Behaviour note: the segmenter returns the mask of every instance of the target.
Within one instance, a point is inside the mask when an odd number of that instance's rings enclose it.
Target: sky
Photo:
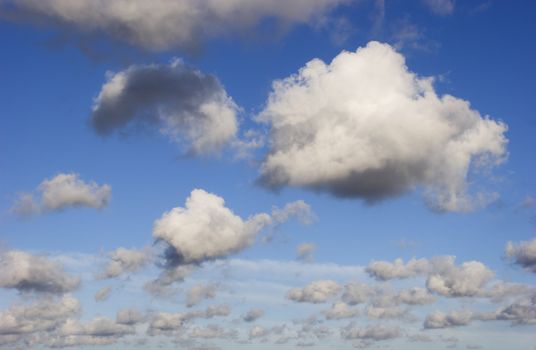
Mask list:
[[[0,290],[0,349],[296,349],[462,349],[517,350],[536,349],[536,169],[532,153],[536,146],[536,84],[535,5],[532,1],[462,0],[160,0],[156,1],[128,0],[0,0]]]

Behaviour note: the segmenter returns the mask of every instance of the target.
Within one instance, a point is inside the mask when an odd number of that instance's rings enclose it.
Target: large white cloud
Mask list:
[[[14,213],[20,215],[33,215],[47,212],[60,211],[70,207],[89,207],[99,209],[106,207],[111,197],[111,186],[106,184],[100,185],[94,182],[84,182],[77,173],[60,173],[52,178],[43,180],[36,190],[36,194],[24,193],[20,194],[17,199],[11,210]]]
[[[506,157],[506,125],[491,119],[470,108],[469,102],[449,95],[438,96],[432,84],[433,79],[419,77],[406,67],[404,57],[387,44],[372,42],[354,52],[341,52],[329,65],[318,59],[311,60],[296,74],[273,83],[273,90],[263,111],[259,114],[258,119],[271,124],[271,150],[262,164],[260,182],[269,187],[298,186],[331,193],[337,196],[362,198],[369,202],[399,195],[416,188],[423,188],[428,202],[434,209],[444,211],[467,211],[484,204],[496,196],[482,192],[474,194],[468,189],[467,176],[471,170],[500,163]]]
[[[216,77],[201,72],[188,67],[179,60],[175,60],[170,64],[134,65],[125,70],[114,74],[109,73],[108,81],[104,84],[94,102],[91,120],[92,125],[98,133],[105,135],[134,123],[145,125],[154,125],[159,131],[191,152],[197,154],[215,153],[235,137],[238,127],[237,115],[238,107],[228,95]]]
[[[41,292],[46,293],[59,294],[71,291],[77,288],[80,283],[80,278],[72,276],[66,272],[60,264],[52,261],[43,256],[33,255],[22,251],[12,250],[13,251],[0,252],[0,287],[5,288],[15,289],[21,292]]]
[[[0,10],[20,19],[33,20],[42,23],[48,21],[56,25],[62,26],[71,32],[76,29],[82,32],[101,33],[135,46],[154,51],[175,48],[194,48],[199,45],[199,40],[224,36],[234,33],[251,33],[268,20],[275,20],[281,27],[296,24],[321,22],[330,10],[340,4],[349,2],[352,0],[292,0],[283,2],[279,0],[198,0],[194,1],[172,0],[154,0],[149,2],[142,0],[79,0],[75,1],[53,0],[0,0]]]

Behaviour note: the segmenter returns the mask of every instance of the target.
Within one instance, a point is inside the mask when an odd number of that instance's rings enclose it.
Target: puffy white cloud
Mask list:
[[[426,272],[429,270],[429,261],[426,259],[416,259],[412,258],[405,264],[402,259],[396,259],[393,263],[385,261],[372,261],[365,270],[371,276],[379,280],[401,279],[406,278],[413,277]]]
[[[332,305],[330,309],[324,311],[326,319],[339,319],[350,318],[358,316],[360,312],[357,308],[352,308],[347,304],[343,302],[337,302]]]
[[[454,265],[454,257],[451,259],[446,259],[443,264],[438,264],[435,269],[434,273],[429,276],[426,283],[427,288],[431,291],[449,297],[463,297],[480,296],[484,294],[484,288],[488,282],[493,279],[494,273],[482,263],[477,261],[471,261],[462,263],[459,267]]]
[[[223,198],[200,189],[194,189],[187,199],[184,208],[180,207],[174,208],[155,221],[153,229],[153,236],[157,239],[163,240],[173,247],[177,255],[176,259],[183,263],[197,262],[224,257],[242,250],[253,243],[257,234],[263,227],[271,222],[270,216],[264,213],[255,215],[245,220],[233,213],[229,208],[225,207],[225,202]]]
[[[251,33],[268,19],[275,20],[280,28],[298,24],[319,23],[333,8],[351,0],[294,0],[282,2],[278,0],[207,0],[193,1],[171,0],[156,0],[149,3],[142,0],[117,0],[112,2],[104,0],[79,0],[74,2],[59,0],[1,0],[0,9],[21,20],[35,19],[39,23],[48,22],[71,32],[77,30],[83,33],[101,33],[126,43],[145,49],[156,51],[177,48],[195,48],[201,40],[224,36],[231,34]]]
[[[498,320],[511,321],[512,325],[536,324],[536,294],[532,294],[521,298],[508,305],[502,307],[493,312],[481,313],[476,315],[475,318],[485,321]]]
[[[288,291],[287,296],[288,299],[298,302],[321,303],[325,302],[339,293],[342,287],[336,282],[331,280],[318,280],[320,281],[315,281],[302,288],[293,288]]]
[[[145,319],[144,315],[139,311],[136,309],[131,308],[129,309],[121,309],[117,311],[116,318],[116,323],[121,324],[130,325],[134,325],[141,322]]]
[[[517,264],[529,271],[536,273],[536,237],[531,240],[527,241],[522,241],[517,243],[509,242],[506,245],[505,252],[507,257]]]
[[[60,173],[52,178],[43,180],[36,190],[36,194],[24,193],[20,194],[11,209],[12,212],[18,215],[25,216],[34,215],[42,213],[60,211],[72,207],[89,207],[99,209],[106,207],[111,197],[111,186],[106,184],[100,185],[94,182],[85,182],[81,180],[79,174],[73,173]]]
[[[438,96],[433,88],[432,79],[419,77],[406,67],[404,57],[387,44],[372,42],[354,52],[341,52],[329,65],[318,59],[311,60],[296,74],[273,83],[273,90],[264,109],[257,119],[271,124],[271,150],[262,164],[260,182],[266,186],[276,188],[288,185],[304,187],[320,191],[326,191],[340,197],[359,197],[371,202],[401,194],[418,187],[424,188],[428,202],[435,209],[443,211],[466,211],[485,204],[495,196],[482,193],[470,195],[466,178],[469,171],[487,165],[491,166],[501,162],[506,155],[506,126],[487,117],[483,117],[465,101],[449,95]]]
[[[251,339],[263,337],[267,335],[268,333],[266,329],[260,326],[256,325],[251,328],[249,332],[249,339]]]
[[[293,216],[302,214],[303,210],[297,208],[306,208],[309,212],[309,206],[300,200],[297,207],[293,205],[287,206],[280,210],[274,209],[275,217],[265,213],[256,214],[246,219],[241,218],[225,206],[225,202],[223,198],[200,189],[194,189],[187,199],[184,207],[177,207],[163,214],[161,218],[155,221],[153,228],[153,235],[155,239],[164,241],[169,244],[170,249],[166,251],[166,264],[171,267],[184,264],[195,263],[226,257],[230,255],[241,251],[253,244],[259,232],[268,225],[277,225]]]
[[[401,332],[399,327],[380,325],[369,326],[365,328],[359,327],[353,324],[350,324],[341,330],[341,336],[345,339],[357,339],[367,341],[379,341],[391,339],[396,338],[401,336]]]
[[[218,338],[232,338],[237,336],[237,332],[232,330],[228,330],[218,325],[210,324],[204,327],[194,327],[190,333],[190,337],[197,338],[211,339]]]
[[[363,303],[369,300],[369,299],[373,294],[373,288],[366,284],[356,282],[352,282],[345,285],[343,294],[341,298],[343,302],[353,305]]]
[[[296,251],[298,260],[305,262],[312,262],[314,259],[314,253],[316,249],[316,245],[313,243],[303,243],[298,245]]]
[[[173,313],[161,312],[154,315],[151,320],[148,327],[147,332],[148,334],[153,336],[163,334],[165,335],[174,333],[181,330],[184,322],[184,315],[181,313]]]
[[[80,312],[80,304],[78,300],[69,295],[65,295],[60,298],[48,298],[40,299],[31,304],[15,304],[5,311],[0,312],[0,335],[12,335],[27,334],[52,330],[59,326],[63,322],[67,319],[76,315]]]
[[[477,261],[473,261],[465,262],[458,266],[455,263],[456,258],[453,256],[441,256],[428,259],[412,259],[405,263],[400,259],[396,259],[393,263],[384,261],[375,261],[370,263],[366,270],[371,276],[379,280],[386,280],[398,278],[404,278],[415,277],[421,275],[427,276],[426,286],[429,291],[445,296],[452,297],[486,296],[485,286],[496,276],[491,270],[482,263]]]
[[[308,224],[312,223],[315,219],[315,215],[312,210],[309,204],[302,200],[298,200],[287,204],[282,208],[274,207],[272,211],[272,219],[278,223],[282,223],[288,221],[290,218],[295,217],[303,224]]]
[[[100,302],[104,301],[108,299],[112,291],[112,286],[105,286],[101,288],[95,293],[94,298],[96,302]]]
[[[128,272],[131,273],[136,272],[144,266],[148,262],[149,256],[149,252],[146,250],[128,249],[121,247],[113,251],[108,254],[110,260],[107,264],[103,272],[98,274],[98,278],[114,278]]]
[[[264,311],[261,309],[252,309],[242,316],[242,319],[246,322],[253,322],[262,317],[263,315],[264,317]]]
[[[21,292],[38,292],[59,294],[71,291],[77,288],[80,283],[80,279],[65,272],[60,264],[52,261],[43,256],[33,255],[22,251],[12,250],[13,251],[0,252],[0,287],[5,288],[15,289]]]
[[[201,283],[194,286],[188,290],[186,297],[186,304],[188,307],[192,307],[200,302],[205,299],[213,299],[216,295],[217,290],[219,286],[214,283],[209,283],[205,284]]]
[[[410,305],[422,305],[429,304],[435,302],[437,298],[429,293],[426,289],[418,287],[414,287],[412,288],[400,291],[397,297],[400,302]]]
[[[472,321],[473,313],[467,310],[461,310],[459,311],[454,311],[450,313],[446,314],[442,312],[438,311],[434,312],[426,317],[423,326],[427,329],[447,328],[457,326],[462,326],[467,325]]]
[[[366,310],[367,316],[372,319],[394,319],[401,318],[407,315],[408,311],[396,306],[369,306]]]
[[[184,147],[190,152],[196,154],[208,154],[217,152],[230,141],[234,139],[238,128],[237,114],[238,108],[216,77],[202,73],[186,66],[178,59],[169,64],[134,65],[125,70],[114,74],[109,73],[108,80],[102,87],[94,102],[91,120],[91,124],[98,133],[105,135],[134,123],[154,126],[163,134]]]

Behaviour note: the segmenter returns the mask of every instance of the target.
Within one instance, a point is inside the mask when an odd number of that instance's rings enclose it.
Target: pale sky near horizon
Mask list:
[[[536,148],[536,83],[535,6],[531,1],[464,0],[291,0],[113,1],[0,0],[0,169],[0,349],[154,349],[350,349],[354,348],[536,350],[536,170],[533,153]]]

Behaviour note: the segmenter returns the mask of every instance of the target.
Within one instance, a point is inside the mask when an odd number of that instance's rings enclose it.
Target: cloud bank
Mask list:
[[[311,60],[293,76],[273,82],[273,89],[264,108],[257,118],[271,125],[271,149],[260,169],[260,184],[275,189],[287,186],[297,186],[330,193],[337,196],[361,198],[370,203],[403,194],[416,188],[423,188],[429,206],[440,211],[467,211],[486,204],[496,197],[492,194],[480,193],[470,194],[467,178],[470,171],[501,163],[506,155],[506,125],[493,120],[471,108],[469,102],[449,95],[438,96],[434,89],[432,79],[419,77],[406,67],[404,57],[387,44],[372,42],[354,52],[342,52],[328,64],[318,59]]]

